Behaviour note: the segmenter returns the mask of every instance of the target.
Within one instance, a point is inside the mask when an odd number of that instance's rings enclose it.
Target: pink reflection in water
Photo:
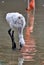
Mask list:
[[[25,46],[20,50],[21,54],[24,59],[24,60],[29,61],[34,60],[34,57],[37,51],[36,48],[36,44],[34,38],[30,37],[29,40],[29,42],[26,42]]]

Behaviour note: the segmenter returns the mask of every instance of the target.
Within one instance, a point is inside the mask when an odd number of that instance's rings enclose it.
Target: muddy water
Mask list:
[[[7,12],[17,11],[21,13],[26,17],[26,12],[25,12],[25,8],[27,7],[27,3],[26,0],[19,0],[19,1],[18,0],[4,0],[4,2],[2,2],[2,0],[0,0],[0,65],[18,65],[18,59],[20,55],[20,52],[18,50],[14,51],[11,49],[11,40],[7,32],[9,28],[8,24],[6,23],[5,16]],[[35,23],[34,23],[34,32],[31,35],[32,37],[31,38],[34,40],[35,40],[36,50],[38,51],[36,53],[34,58],[34,61],[24,61],[23,65],[27,65],[28,64],[28,65],[44,65],[44,7],[42,5],[44,5],[44,0],[36,0],[36,12],[35,12]],[[17,34],[16,34],[17,32],[15,31],[15,40],[16,40],[17,46],[19,48],[19,44],[18,44],[18,37],[17,37]],[[16,30],[16,29],[15,29]]]

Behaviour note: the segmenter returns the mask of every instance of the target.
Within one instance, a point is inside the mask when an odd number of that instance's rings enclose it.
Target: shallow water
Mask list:
[[[18,0],[4,0],[5,2],[3,3],[1,2],[1,0],[0,0],[0,65],[18,65],[18,58],[20,58],[20,51],[17,50],[16,51],[14,51],[11,49],[11,40],[7,32],[9,28],[8,24],[6,23],[5,16],[7,12],[17,11],[21,13],[26,17],[26,12],[25,12],[25,9],[27,7],[27,2],[25,0],[20,0],[18,1]],[[34,32],[31,34],[32,37],[31,37],[31,39],[35,40],[35,44],[34,43],[35,46],[37,51],[36,51],[33,59],[34,61],[25,61],[23,62],[23,65],[27,65],[28,64],[28,65],[44,65],[44,7],[42,5],[44,5],[44,0],[36,0],[36,12],[35,12],[35,23],[34,23]],[[16,34],[17,32],[15,31],[15,36],[16,37],[15,40],[16,40],[17,46],[19,48],[19,44],[18,44],[18,37],[17,37],[17,34]],[[15,29],[16,30],[16,29]]]

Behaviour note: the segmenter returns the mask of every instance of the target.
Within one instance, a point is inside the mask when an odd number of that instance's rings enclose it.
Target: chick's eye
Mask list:
[[[18,17],[19,19],[21,18],[19,17]]]

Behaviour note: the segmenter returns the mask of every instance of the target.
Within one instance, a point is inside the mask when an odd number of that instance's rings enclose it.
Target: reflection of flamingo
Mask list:
[[[33,32],[33,28],[34,20],[34,15],[33,14],[35,6],[35,1],[33,0],[31,0],[29,4],[29,0],[28,1],[28,8],[26,9],[27,13],[27,26],[25,32],[25,43],[26,43],[22,49],[20,50],[21,54],[20,53],[21,57],[19,58],[25,59],[21,61],[34,61],[34,59],[33,59],[35,55],[36,50],[35,41],[33,38],[31,38],[30,32]],[[29,25],[30,23],[30,27]]]
[[[21,54],[24,59],[25,62],[25,60],[29,61],[33,61],[35,59],[33,59],[35,55],[37,50],[36,49],[36,45],[35,40],[31,37],[28,39],[24,39],[27,40],[26,43],[22,49],[20,50]]]
[[[35,7],[35,0],[31,0],[28,5],[28,8],[25,9],[28,11],[30,11],[34,9]]]
[[[29,0],[28,0],[28,4],[27,15],[27,26],[25,32],[26,30],[25,35],[25,40],[26,44],[24,46],[21,50],[21,52],[20,50],[21,54],[25,60],[33,60],[34,55],[35,55],[36,50],[35,41],[33,38],[31,38],[30,32],[33,32],[34,18],[34,15],[33,14],[35,6],[35,2],[36,1],[32,0],[29,2]]]
[[[33,32],[34,23],[34,19],[35,7],[35,0],[31,0],[29,3],[29,0],[28,0],[29,4],[28,2],[28,8],[26,8],[27,14],[27,21],[28,25],[26,26],[30,25],[30,26],[29,29],[30,27],[30,32]]]

